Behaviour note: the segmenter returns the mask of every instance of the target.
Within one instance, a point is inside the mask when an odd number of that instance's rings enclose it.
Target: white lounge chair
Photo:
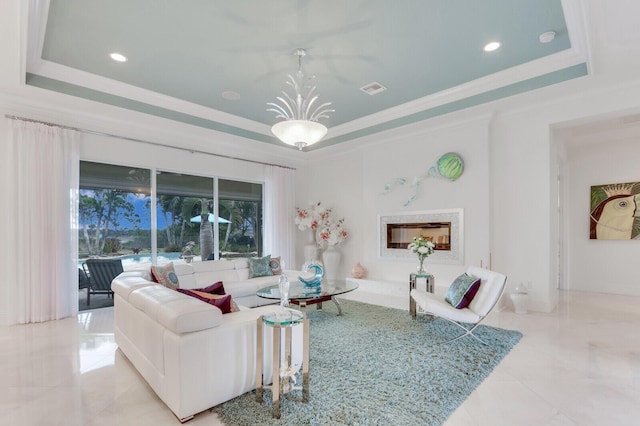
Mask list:
[[[472,336],[482,343],[487,344],[472,332],[489,314],[497,304],[505,289],[507,277],[503,274],[478,267],[469,267],[466,274],[481,278],[481,284],[475,296],[467,308],[457,309],[443,299],[433,294],[420,289],[412,289],[410,295],[410,303],[418,305],[424,313],[439,317],[451,322],[464,330],[463,334],[446,341],[448,343],[459,339],[467,335]],[[472,324],[468,327],[462,324]]]

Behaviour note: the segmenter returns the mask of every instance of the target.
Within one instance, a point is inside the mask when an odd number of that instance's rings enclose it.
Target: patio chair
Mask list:
[[[87,259],[83,266],[83,267],[87,266],[90,283],[90,290],[92,294],[106,294],[110,297],[113,297],[113,292],[111,289],[111,282],[116,276],[123,272],[123,269],[121,259]]]
[[[91,293],[90,282],[89,278],[83,268],[78,268],[79,278],[79,290],[87,289],[87,306],[91,305],[90,304],[90,295]]]
[[[411,302],[417,304],[426,313],[447,320],[465,331],[462,335],[446,340],[443,344],[452,342],[468,335],[473,337],[482,343],[487,344],[477,336],[473,332],[490,313],[498,303],[504,291],[507,277],[502,274],[474,266],[467,268],[467,274],[481,279],[481,284],[467,308],[457,309],[443,299],[421,289],[412,289],[410,293]],[[462,324],[470,324],[469,328]]]

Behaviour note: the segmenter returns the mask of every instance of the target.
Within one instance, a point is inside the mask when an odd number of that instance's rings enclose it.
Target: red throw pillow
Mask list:
[[[217,307],[221,310],[223,314],[234,312],[237,310],[235,304],[232,299],[231,295],[222,295],[206,293],[201,291],[187,290],[178,288],[177,291],[181,293],[185,294]]]
[[[211,294],[224,295],[226,294],[222,280],[211,285],[204,288],[198,289],[192,289],[192,291],[198,291]]]

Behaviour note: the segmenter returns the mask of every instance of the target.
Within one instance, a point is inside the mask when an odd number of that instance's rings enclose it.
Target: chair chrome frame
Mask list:
[[[463,330],[464,330],[464,334],[445,341],[438,344],[442,345],[450,343],[462,338],[468,335],[474,338],[484,345],[488,345],[488,343],[483,340],[475,334],[473,332],[481,323],[491,312],[500,300],[505,290],[506,286],[506,279],[505,282],[500,293],[500,294],[492,305],[489,311],[486,315],[480,317],[478,321],[469,328],[465,327],[462,323],[443,317],[439,316],[438,317],[450,322]],[[437,315],[431,314],[435,316]]]

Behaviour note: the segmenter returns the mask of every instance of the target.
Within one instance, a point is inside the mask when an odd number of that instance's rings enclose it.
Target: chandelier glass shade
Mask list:
[[[315,93],[316,87],[309,83],[315,77],[306,78],[302,70],[301,60],[306,54],[305,49],[298,49],[293,53],[298,56],[298,70],[295,76],[289,75],[286,83],[293,88],[294,92],[293,96],[282,90],[283,97],[276,98],[279,103],[266,103],[271,107],[266,110],[277,113],[276,117],[285,119],[277,123],[271,129],[273,134],[284,143],[295,146],[300,150],[321,140],[327,134],[327,128],[317,121],[321,118],[329,118],[328,113],[335,111],[329,108],[330,102],[324,103],[316,107],[313,107],[319,96]]]
[[[328,131],[326,127],[320,123],[307,120],[288,120],[279,122],[272,126],[272,133],[283,142],[290,145],[295,146],[301,149],[308,145],[314,144],[322,139]]]

